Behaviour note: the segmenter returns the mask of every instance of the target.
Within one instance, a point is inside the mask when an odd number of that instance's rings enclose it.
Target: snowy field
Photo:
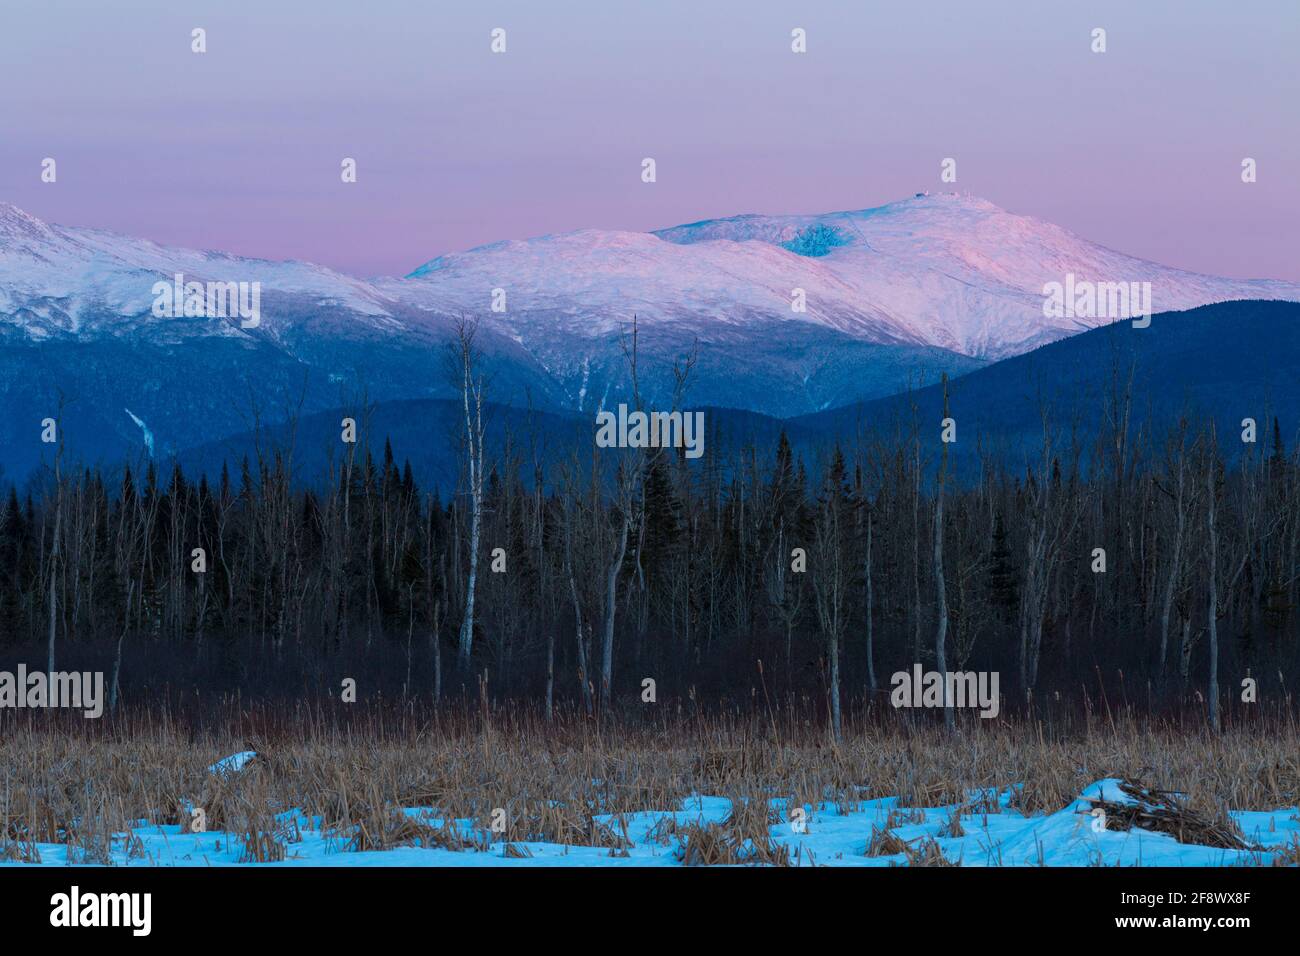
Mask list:
[[[772,801],[768,818],[771,843],[796,866],[893,866],[915,864],[920,853],[930,862],[970,866],[1270,866],[1292,844],[1288,859],[1295,860],[1295,843],[1300,840],[1300,810],[1238,811],[1230,814],[1252,849],[1226,849],[1179,842],[1169,834],[1140,829],[1113,830],[1094,813],[1098,797],[1115,804],[1133,803],[1115,779],[1105,779],[1086,788],[1077,800],[1055,813],[1026,816],[1010,807],[1013,791],[973,793],[965,804],[945,807],[907,808],[893,798],[865,800],[850,808],[827,804],[788,813],[782,801]],[[684,846],[693,825],[723,824],[733,809],[730,799],[695,795],[679,810],[600,816],[594,818],[631,846],[613,848],[520,841],[506,842],[464,820],[445,821],[433,809],[413,807],[402,811],[413,823],[458,835],[471,849],[415,845],[368,851],[351,849],[352,833],[323,830],[321,821],[293,808],[275,815],[277,836],[284,844],[284,859],[273,863],[240,862],[247,855],[242,837],[218,831],[194,833],[175,825],[147,825],[113,838],[112,866],[554,866],[605,867],[682,866],[687,854]],[[82,863],[77,849],[57,844],[36,844],[41,863],[7,862],[4,866],[62,866]],[[244,761],[239,754],[213,767],[214,771],[236,772]]]

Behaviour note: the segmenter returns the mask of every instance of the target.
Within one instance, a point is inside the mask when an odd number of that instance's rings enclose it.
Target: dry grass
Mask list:
[[[962,815],[996,811],[996,793],[1019,783],[1013,804],[1026,812],[1059,810],[1102,777],[1141,779],[1153,792],[1180,790],[1180,824],[1170,818],[1137,821],[1143,826],[1194,828],[1191,840],[1218,834],[1224,808],[1272,809],[1300,804],[1300,734],[1289,720],[1263,729],[1236,727],[1218,737],[1127,717],[1050,737],[1037,723],[974,722],[948,737],[939,728],[853,723],[836,746],[813,721],[742,717],[684,718],[617,726],[566,716],[549,725],[524,712],[352,712],[334,717],[304,708],[287,715],[240,710],[201,731],[146,712],[128,712],[100,722],[0,714],[0,859],[31,861],[39,843],[67,844],[85,861],[105,861],[113,848],[130,848],[139,824],[190,824],[186,804],[204,809],[207,830],[222,829],[241,842],[248,860],[283,859],[296,841],[296,827],[276,816],[292,808],[322,820],[343,851],[408,846],[437,846],[465,850],[504,846],[507,856],[523,852],[516,844],[535,842],[603,847],[618,855],[631,843],[621,821],[626,813],[680,810],[686,797],[698,793],[732,798],[733,812],[722,824],[679,823],[665,817],[650,835],[662,846],[677,846],[688,863],[779,862],[767,829],[782,818],[768,810],[768,798],[784,797],[790,806],[831,802],[852,813],[864,800],[897,795],[902,806],[964,805],[951,819],[948,832],[958,833]],[[917,819],[915,812],[895,810],[870,839],[869,855],[904,853],[917,864],[939,864],[936,845],[901,846],[886,831]],[[246,748],[262,756],[245,771],[221,779],[206,771],[213,761]],[[394,810],[400,807],[429,807],[440,820],[470,820],[470,828],[432,824]],[[492,828],[497,808],[505,810],[505,830]],[[613,814],[613,827],[595,818]]]
[[[774,842],[766,826],[759,830],[746,825],[754,823],[752,815],[740,820],[730,816],[722,823],[687,822],[678,832],[680,841],[675,852],[676,859],[688,866],[759,864],[789,867],[790,859],[788,851]]]
[[[1294,837],[1284,847],[1275,851],[1272,860],[1272,866],[1300,866],[1300,837]]]
[[[903,826],[923,823],[925,818],[923,810],[916,808],[896,808],[891,809],[886,818],[885,829],[890,830]]]
[[[949,867],[959,865],[948,858],[941,849],[936,839],[927,837],[908,844],[905,851],[910,866],[938,867]]]
[[[962,812],[961,808],[957,807],[950,813],[947,821],[943,827],[938,831],[938,836],[954,838],[960,838],[965,835],[965,831],[961,822]]]
[[[865,855],[873,857],[898,855],[908,853],[908,844],[889,830],[873,826],[871,837],[867,844]]]

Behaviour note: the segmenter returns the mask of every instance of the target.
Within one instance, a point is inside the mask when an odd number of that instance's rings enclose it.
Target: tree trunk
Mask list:
[[[1185,470],[1183,449],[1180,447],[1175,500],[1176,515],[1174,540],[1171,551],[1171,565],[1162,602],[1159,653],[1159,673],[1163,676],[1166,667],[1170,614],[1180,570],[1185,520],[1184,511],[1184,476]]]
[[[838,636],[833,636],[830,641],[831,714],[834,738],[837,743],[842,739],[842,725],[840,683],[840,666],[839,641]]]
[[[466,605],[458,642],[458,669],[462,675],[468,673],[472,651],[477,572],[481,527],[481,502],[479,492],[473,491],[470,540],[470,558],[466,586]]]
[[[874,665],[874,640],[872,610],[873,606],[872,557],[873,529],[873,513],[868,507],[867,514],[867,521],[865,567],[865,606],[866,652],[869,688],[874,696],[877,687]]]
[[[1207,473],[1208,578],[1208,630],[1210,659],[1208,692],[1209,716],[1212,730],[1216,733],[1220,730],[1218,674],[1217,597],[1217,540],[1216,517],[1216,465],[1215,454],[1212,445]]]
[[[547,638],[546,690],[545,695],[545,718],[548,723],[552,722],[553,716],[554,659],[554,633],[548,627]]]
[[[50,560],[48,598],[49,603],[47,661],[47,674],[49,679],[53,680],[55,669],[55,649],[57,625],[57,569],[61,547],[62,504],[61,484],[56,491],[56,512],[54,528],[54,535]]]
[[[944,721],[946,729],[952,730],[954,725],[953,702],[949,699],[946,660],[946,638],[948,627],[948,611],[943,553],[943,523],[948,444],[945,440],[943,446],[935,504],[933,550],[937,613],[937,623],[935,643],[936,668],[943,682]],[[946,373],[943,377],[944,401],[943,416],[945,423],[949,416]]]
[[[609,708],[611,697],[612,670],[617,581],[626,552],[629,533],[630,515],[625,513],[623,519],[616,556],[607,572],[606,581],[606,611],[603,629],[601,686],[600,697],[602,713]]]

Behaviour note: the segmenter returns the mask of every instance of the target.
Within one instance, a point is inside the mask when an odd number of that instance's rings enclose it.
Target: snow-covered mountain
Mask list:
[[[0,462],[9,467],[31,440],[31,423],[52,414],[61,393],[82,428],[85,454],[118,455],[124,446],[160,454],[247,430],[251,422],[370,401],[451,396],[442,352],[459,316],[478,317],[495,401],[586,413],[626,398],[628,386],[623,340],[635,314],[639,330],[639,380],[649,402],[665,402],[673,364],[699,344],[689,403],[751,410],[784,417],[863,401],[974,369],[1108,320],[1045,317],[1043,287],[1049,281],[1150,282],[1153,312],[1234,299],[1300,299],[1300,283],[1216,278],[1164,267],[1098,246],[1049,223],[1009,213],[986,201],[949,194],[919,196],[873,209],[809,216],[738,216],[644,233],[590,230],[494,244],[434,259],[402,278],[358,279],[303,262],[274,262],[168,247],[99,230],[50,225],[0,202],[0,421]],[[237,318],[155,317],[153,287],[178,273],[188,281],[261,283],[260,323],[245,329]],[[801,289],[806,311],[791,307]]]
[[[101,335],[119,337],[138,329],[135,319],[150,326],[149,335],[166,334],[167,325],[151,316],[153,283],[181,273],[193,281],[260,281],[266,290],[342,309],[367,318],[378,328],[393,306],[369,284],[311,264],[296,262],[276,262],[170,247],[101,230],[50,225],[7,203],[0,202],[0,323],[19,329],[30,340],[72,336],[87,340]],[[226,323],[190,320],[178,334],[232,334]]]
[[[508,323],[526,339],[540,332],[598,339],[626,323],[634,311],[643,325],[681,327],[704,333],[766,321],[820,327],[867,343],[937,347],[984,360],[1003,358],[1107,321],[1045,317],[1043,287],[1073,274],[1079,282],[1151,282],[1153,312],[1178,310],[1230,299],[1300,298],[1300,282],[1225,279],[1168,268],[1090,243],[1055,225],[1008,212],[980,198],[928,194],[866,210],[806,216],[737,216],[644,233],[585,231],[491,245],[435,259],[414,271],[407,281],[381,284],[390,294],[433,307],[452,298],[467,307],[486,303],[487,290],[498,286],[510,292]],[[792,310],[792,289],[805,290],[807,313]]]

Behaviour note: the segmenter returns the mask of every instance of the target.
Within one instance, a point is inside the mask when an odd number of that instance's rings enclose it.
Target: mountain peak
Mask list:
[[[0,200],[0,250],[12,243],[35,240],[48,241],[56,237],[49,225],[14,205]]]
[[[783,246],[800,254],[825,255],[835,246],[854,245],[861,235],[863,225],[871,221],[874,228],[894,221],[899,227],[942,226],[958,231],[992,216],[1014,217],[996,204],[979,197],[953,192],[919,192],[911,196],[875,207],[813,214],[746,214],[698,221],[654,231],[653,235],[678,245],[718,240],[766,242]]]

